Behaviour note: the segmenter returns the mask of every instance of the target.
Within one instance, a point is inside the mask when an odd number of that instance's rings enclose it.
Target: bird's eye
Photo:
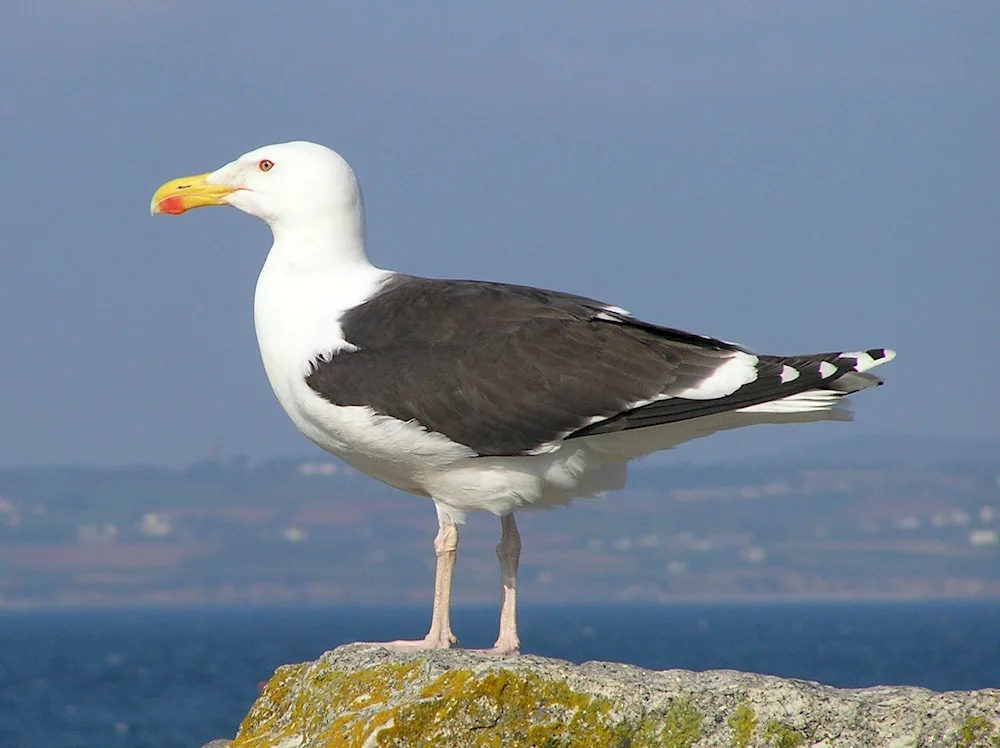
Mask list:
[[[267,172],[273,168],[274,164],[271,160],[267,159],[262,159],[258,164],[258,169],[263,172]]]

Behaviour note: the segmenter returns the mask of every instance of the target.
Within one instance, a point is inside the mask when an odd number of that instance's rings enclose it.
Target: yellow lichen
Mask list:
[[[304,742],[319,745],[361,745],[369,734],[393,717],[384,711],[361,715],[362,710],[384,704],[391,696],[417,677],[421,659],[405,664],[388,664],[349,673],[324,668],[322,663],[310,663],[279,668],[243,721],[230,748],[270,748],[276,738],[290,739],[301,735]],[[330,719],[331,711],[343,712],[334,719]]]
[[[727,721],[727,725],[733,730],[733,736],[731,745],[735,748],[747,748],[757,727],[757,718],[754,712],[746,703],[739,705]]]
[[[544,680],[536,674],[501,669],[489,670],[478,676],[469,670],[454,670],[444,673],[423,689],[420,700],[399,707],[393,725],[379,734],[377,745],[388,747],[415,745],[421,743],[447,745],[456,747],[475,746],[512,748],[518,746],[604,748],[618,744],[615,728],[608,716],[611,704],[606,700],[572,691],[564,682]]]
[[[702,715],[686,700],[674,701],[667,710],[662,712],[651,712],[644,717],[639,727],[627,745],[636,746],[657,746],[657,748],[689,748],[701,738]]]
[[[806,743],[806,738],[804,734],[787,724],[777,721],[769,721],[764,728],[763,735],[765,739],[769,741],[772,748],[796,748]]]
[[[667,710],[642,716],[636,728],[614,714],[610,700],[574,691],[563,681],[544,678],[532,672],[493,667],[480,672],[467,669],[447,670],[422,688],[416,698],[400,698],[400,691],[419,677],[422,659],[403,665],[384,665],[350,673],[333,670],[321,662],[278,669],[241,726],[231,748],[272,748],[276,745],[340,748],[430,746],[520,748],[690,748],[701,735],[702,716],[685,700],[675,701]]]
[[[976,715],[967,718],[960,729],[960,739],[959,748],[988,748],[994,746],[1000,746],[1000,734],[994,735],[994,725],[984,717]]]
[[[276,672],[252,707],[240,728],[241,734],[247,725],[251,726],[251,736],[255,734],[268,734],[273,732],[289,719],[289,710],[294,711],[298,701],[289,704],[293,685],[300,680],[304,671],[308,668],[307,664],[280,667]],[[243,748],[264,748],[268,743],[255,740],[239,744]]]
[[[385,702],[394,693],[416,678],[420,660],[404,664],[387,664],[350,673],[335,671],[323,674],[323,686],[325,690],[335,693],[338,701],[331,705],[344,708],[366,706]]]

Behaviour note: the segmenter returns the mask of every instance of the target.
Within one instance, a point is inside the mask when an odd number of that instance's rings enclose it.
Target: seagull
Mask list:
[[[352,168],[339,154],[321,145],[300,141],[260,147],[209,173],[171,180],[154,192],[151,213],[176,215],[204,206],[229,205],[266,222],[274,237],[256,285],[253,316],[263,364],[274,394],[296,427],[314,443],[361,471],[398,489],[431,499],[437,511],[436,562],[431,625],[424,638],[384,643],[397,651],[448,648],[458,643],[450,624],[451,584],[458,544],[458,528],[469,512],[485,510],[499,517],[501,597],[498,638],[490,652],[503,656],[520,652],[515,600],[521,543],[514,515],[520,509],[554,507],[624,486],[628,461],[724,430],[757,424],[849,419],[841,398],[882,382],[868,370],[891,360],[895,352],[884,348],[789,356],[759,355],[736,343],[645,322],[622,308],[577,295],[497,282],[422,278],[377,268],[368,260],[361,190]]]

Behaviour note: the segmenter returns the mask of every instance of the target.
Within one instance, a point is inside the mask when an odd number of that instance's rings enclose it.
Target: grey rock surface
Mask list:
[[[719,746],[793,748],[797,746],[874,748],[1000,748],[1000,690],[938,693],[916,687],[878,687],[855,690],[838,689],[811,682],[730,671],[651,671],[622,664],[591,662],[580,664],[531,656],[501,658],[460,650],[413,654],[392,653],[376,645],[353,644],[326,653],[318,661],[280,667],[244,721],[229,748],[375,748],[379,746],[456,746],[641,748],[645,746],[676,748]]]

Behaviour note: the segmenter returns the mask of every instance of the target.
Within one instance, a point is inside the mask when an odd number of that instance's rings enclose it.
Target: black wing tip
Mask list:
[[[892,349],[884,348],[879,348],[871,349],[864,351],[876,361],[881,361],[885,359],[890,359],[894,358],[896,354]]]

